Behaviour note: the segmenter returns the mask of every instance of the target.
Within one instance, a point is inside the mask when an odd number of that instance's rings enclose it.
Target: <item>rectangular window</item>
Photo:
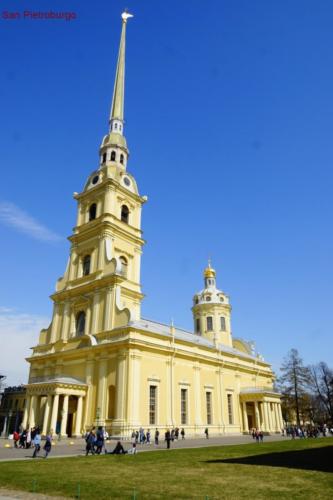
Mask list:
[[[213,329],[213,318],[209,316],[206,318],[207,322],[207,331],[212,331]]]
[[[181,392],[181,425],[186,425],[187,423],[187,389],[183,389],[182,387]]]
[[[229,424],[232,425],[233,423],[233,409],[232,398],[232,394],[228,394],[227,396],[228,408],[228,416]]]
[[[199,333],[200,333],[200,320],[198,317],[196,320],[196,332]]]
[[[156,423],[157,402],[157,386],[150,386],[149,391],[149,424],[151,425],[155,425]]]
[[[211,425],[212,423],[212,393],[210,392],[206,392],[206,403],[207,421],[207,425]]]
[[[220,323],[221,331],[226,331],[226,324],[225,317],[221,316],[220,319]]]

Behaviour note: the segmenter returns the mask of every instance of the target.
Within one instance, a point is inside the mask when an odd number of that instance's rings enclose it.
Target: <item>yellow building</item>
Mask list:
[[[270,366],[254,353],[249,344],[233,337],[231,331],[231,308],[228,296],[216,288],[216,274],[210,265],[204,271],[204,289],[193,298],[194,333],[141,318],[141,304],[140,261],[144,242],[141,229],[141,208],[148,198],[140,195],[135,179],[127,170],[129,154],[124,133],[125,35],[129,13],[123,13],[121,37],[108,133],[101,142],[99,168],[89,175],[82,192],[73,194],[78,204],[76,225],[69,239],[71,244],[70,257],[63,277],[58,280],[52,299],[54,303],[53,317],[50,326],[40,332],[39,340],[28,360],[31,366],[22,426],[40,425],[44,434],[50,429],[64,435],[78,436],[92,425],[104,425],[113,435],[126,436],[139,427],[150,428],[184,427],[187,435],[201,435],[207,426],[212,434],[242,433],[255,426],[267,432],[279,432],[282,426],[280,397],[273,389],[274,376]]]

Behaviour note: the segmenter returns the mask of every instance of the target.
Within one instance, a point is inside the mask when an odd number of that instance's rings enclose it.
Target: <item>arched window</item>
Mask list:
[[[103,153],[102,159],[102,163],[105,163],[106,161],[106,157],[107,157],[106,153]]]
[[[200,318],[197,318],[196,321],[196,333],[200,333]]]
[[[129,221],[129,210],[127,206],[126,205],[122,205],[121,210],[121,219],[123,222],[128,223]]]
[[[123,164],[124,162],[124,156],[122,153],[120,156],[120,163]]]
[[[116,131],[118,127],[117,128],[117,123],[115,123],[114,128]]]
[[[93,203],[89,208],[89,221],[96,219],[97,206],[96,203]]]
[[[89,275],[90,273],[91,256],[90,255],[86,255],[83,260],[83,276]]]
[[[206,296],[206,301],[211,301],[211,297],[210,296]]]
[[[84,311],[81,311],[77,314],[76,319],[76,334],[77,336],[81,336],[84,335],[85,331],[85,316],[86,316]]]
[[[117,152],[113,151],[111,153],[111,161],[115,161],[116,159],[116,153]]]
[[[125,277],[127,277],[128,265],[128,263],[125,257],[121,256],[119,260],[120,260],[121,264],[121,274]]]
[[[220,319],[220,323],[221,329],[222,331],[226,331],[226,322],[225,317],[221,316]]]
[[[199,302],[199,300],[197,296],[195,299],[195,304],[198,304]]]
[[[213,318],[210,316],[209,315],[206,319],[207,331],[212,331],[213,329]]]

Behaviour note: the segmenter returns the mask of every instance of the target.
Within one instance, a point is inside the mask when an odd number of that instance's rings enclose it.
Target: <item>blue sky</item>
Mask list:
[[[258,350],[277,370],[289,348],[297,347],[306,362],[332,361],[332,227],[333,5],[330,0],[279,0],[153,1],[105,1],[30,1],[8,0],[1,2],[1,11],[46,10],[75,11],[78,19],[71,21],[21,20],[0,20],[0,44],[2,48],[0,135],[0,235],[2,246],[0,265],[0,331],[2,348],[0,371],[6,371],[10,383],[25,382],[26,369],[20,363],[37,337],[40,326],[47,326],[52,310],[50,297],[57,279],[63,274],[69,252],[68,237],[76,220],[76,204],[71,194],[82,189],[88,174],[98,166],[98,148],[107,128],[121,24],[119,15],[125,6],[136,15],[128,24],[126,82],[126,135],[131,154],[128,170],[136,177],[141,193],[150,199],[144,208],[142,226],[147,243],[142,257],[143,316],[169,323],[172,316],[177,325],[192,329],[191,296],[202,287],[202,271],[210,255],[218,274],[218,285],[232,298],[234,335],[255,341]]]

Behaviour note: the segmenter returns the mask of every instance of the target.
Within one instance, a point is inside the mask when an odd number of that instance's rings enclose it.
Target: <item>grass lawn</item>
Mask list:
[[[296,440],[258,444],[254,442],[250,444],[242,445],[138,453],[136,456],[100,456],[30,460],[5,462],[0,463],[0,486],[12,489],[32,491],[34,486],[37,492],[52,495],[75,497],[78,493],[78,482],[80,486],[80,499],[96,498],[100,500],[114,498],[142,499],[146,498],[167,499],[193,498],[210,499],[290,499],[333,499],[333,437],[320,439]]]

